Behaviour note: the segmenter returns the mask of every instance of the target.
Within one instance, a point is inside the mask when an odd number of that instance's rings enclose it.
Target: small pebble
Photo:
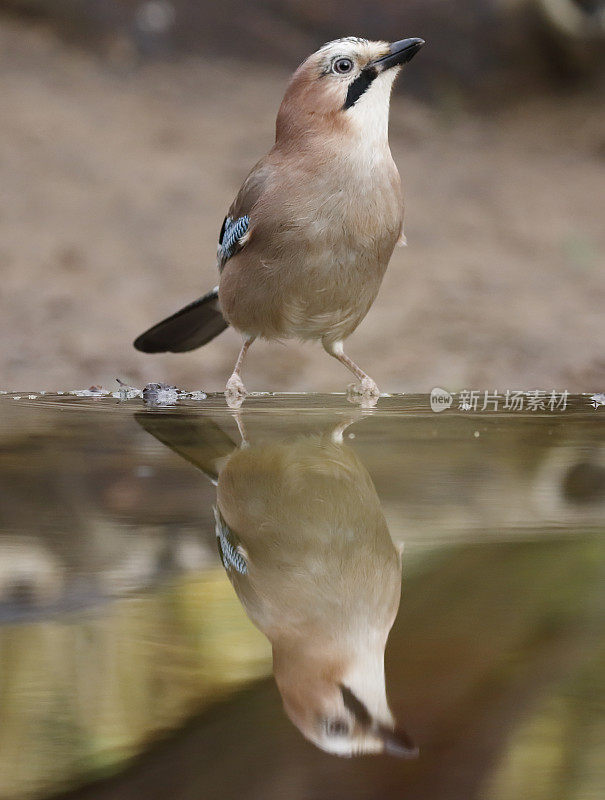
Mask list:
[[[145,386],[142,392],[143,399],[148,405],[166,406],[173,405],[177,403],[179,397],[179,393],[177,387],[161,383],[150,383]]]
[[[200,390],[196,391],[185,393],[183,393],[183,397],[193,400],[198,400],[196,401],[207,399],[207,393]]]
[[[73,396],[82,397],[99,397],[108,396],[110,392],[98,386],[93,386],[88,389],[80,390],[73,390],[68,393]]]

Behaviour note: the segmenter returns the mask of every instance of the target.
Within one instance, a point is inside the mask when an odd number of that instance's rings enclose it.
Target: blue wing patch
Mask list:
[[[235,543],[235,537],[233,533],[226,524],[217,507],[214,508],[216,524],[215,530],[220,558],[224,568],[228,572],[233,569],[240,574],[246,575],[248,571],[247,563],[244,557],[240,552]]]
[[[226,217],[220,234],[219,243],[221,258],[223,262],[227,261],[235,252],[238,246],[240,239],[247,233],[249,226],[249,216],[245,215],[235,220],[230,217]]]

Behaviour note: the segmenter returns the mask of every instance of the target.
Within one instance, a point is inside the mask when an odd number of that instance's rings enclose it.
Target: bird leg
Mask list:
[[[239,410],[237,410],[233,415],[237,425],[241,440],[240,449],[244,449],[250,446],[246,429],[245,425],[241,417]]]
[[[234,368],[233,372],[226,385],[225,394],[228,405],[233,408],[239,408],[243,402],[248,393],[242,380],[240,374],[244,359],[247,352],[255,337],[251,337],[245,339]]]
[[[359,414],[354,416],[348,416],[332,429],[330,436],[331,442],[338,445],[343,444],[344,434],[349,427],[359,420]]]
[[[376,383],[351,359],[344,353],[342,341],[330,342],[322,338],[322,344],[327,353],[337,359],[359,379],[360,385],[358,390],[362,397],[369,398],[376,398],[380,395],[380,391]]]

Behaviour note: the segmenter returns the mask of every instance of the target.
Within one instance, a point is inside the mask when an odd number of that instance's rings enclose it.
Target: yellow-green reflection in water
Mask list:
[[[0,798],[40,797],[113,773],[111,781],[76,790],[75,797],[96,799],[148,797],[379,797],[597,800],[604,796],[605,548],[603,533],[605,470],[602,417],[581,397],[563,414],[432,414],[426,397],[381,399],[377,409],[362,414],[335,397],[260,398],[247,404],[237,420],[218,397],[172,409],[143,409],[141,402],[49,397],[23,402],[7,397],[0,400],[0,624]],[[421,748],[418,760],[333,758],[308,743],[283,712],[281,694],[265,678],[272,673],[270,642],[252,625],[264,626],[234,581],[249,615],[245,613],[217,557],[213,509],[217,491],[206,475],[215,471],[220,485],[237,460],[247,465],[240,479],[259,500],[265,478],[283,492],[284,463],[299,462],[302,495],[312,486],[308,445],[327,437],[325,478],[335,480],[328,462],[341,459],[364,492],[348,500],[352,517],[363,518],[357,499],[387,524],[395,552],[405,543],[401,605],[386,647],[386,692],[391,710]],[[310,603],[292,578],[292,604],[308,620]],[[160,739],[193,715],[195,721],[168,745]],[[222,451],[209,431],[218,429],[232,444],[232,454]],[[353,599],[334,586],[332,602],[349,610]],[[155,743],[151,756],[122,773],[125,764]],[[344,440],[334,443],[330,434],[340,427]],[[382,576],[372,567],[378,597]],[[322,499],[319,483],[308,500]],[[243,450],[238,422],[248,441]]]
[[[270,673],[271,664],[270,649],[263,637],[249,625],[223,571],[214,569],[202,574],[172,581],[170,586],[136,596],[113,600],[91,611],[74,612],[42,621],[0,627],[1,724],[0,729],[0,797],[31,797],[78,779],[110,772],[134,754],[153,736],[176,727],[193,714],[253,680]]]

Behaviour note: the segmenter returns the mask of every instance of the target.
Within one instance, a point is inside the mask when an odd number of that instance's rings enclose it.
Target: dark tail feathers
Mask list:
[[[172,409],[154,409],[135,413],[135,418],[142,428],[180,456],[194,465],[216,484],[220,463],[238,447],[227,433],[208,417],[193,417],[188,414],[177,413]]]
[[[170,352],[183,352],[193,350],[209,342],[229,326],[221,313],[218,300],[218,288],[215,288],[202,297],[157,324],[139,336],[134,342],[134,346],[137,350],[147,353]]]

